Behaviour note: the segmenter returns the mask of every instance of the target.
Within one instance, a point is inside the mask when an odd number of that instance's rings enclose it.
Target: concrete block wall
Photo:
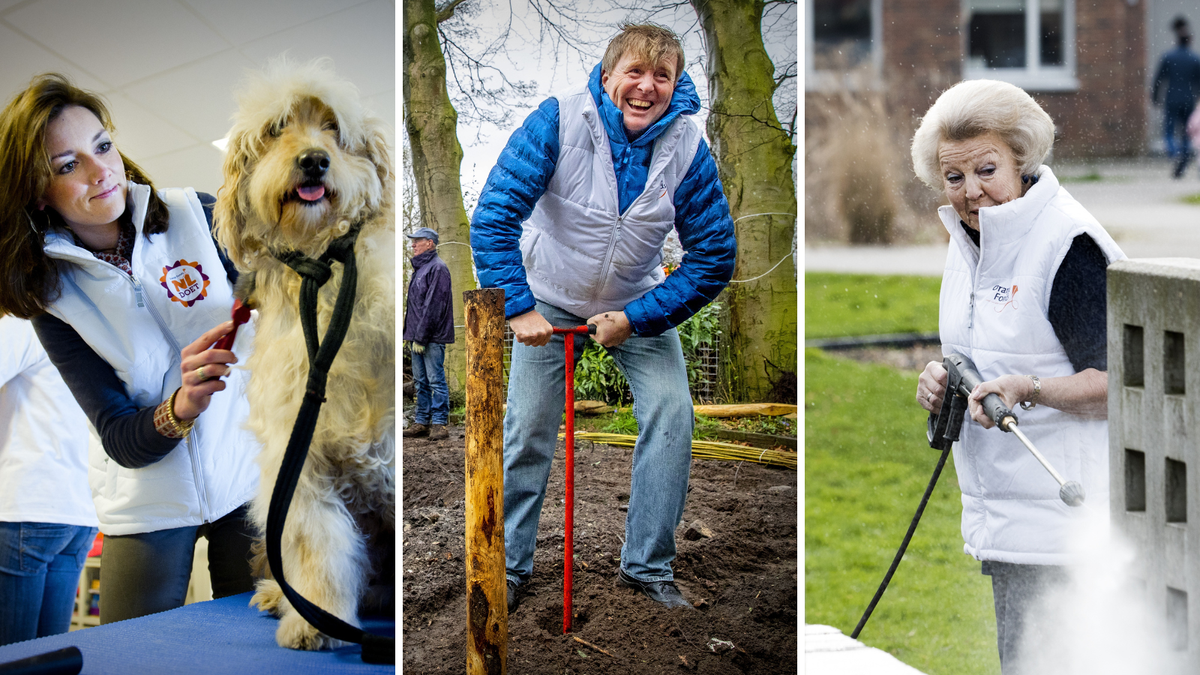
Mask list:
[[[1108,267],[1108,357],[1111,514],[1114,528],[1132,541],[1137,551],[1133,572],[1136,584],[1143,585],[1150,610],[1167,620],[1167,636],[1173,649],[1187,664],[1185,672],[1200,673],[1200,426],[1200,259],[1128,259]]]

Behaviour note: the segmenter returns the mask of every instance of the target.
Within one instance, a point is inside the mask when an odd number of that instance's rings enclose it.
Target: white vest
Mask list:
[[[961,353],[973,360],[985,382],[1005,374],[1036,375],[1043,379],[1074,375],[1074,370],[1048,319],[1049,298],[1055,274],[1077,234],[1088,234],[1100,248],[1110,263],[1126,256],[1094,218],[1060,186],[1049,167],[1039,168],[1039,180],[1023,197],[999,206],[980,209],[980,244],[978,251],[962,229],[958,214],[948,205],[938,210],[951,239],[941,290],[939,323],[943,354]],[[1026,564],[1065,564],[1082,513],[1059,500],[1059,485],[1015,436],[996,429],[986,430],[968,417],[953,452],[963,501],[962,531],[966,552],[977,559]],[[1028,411],[1015,409],[1021,430],[1065,479],[1083,484],[1089,510],[1108,516],[1108,421],[1086,419],[1040,405]]]
[[[192,189],[168,189],[158,192],[169,208],[169,231],[146,238],[141,234],[149,198],[149,187],[130,183],[128,202],[137,237],[132,256],[133,278],[74,244],[69,233],[52,233],[46,236],[46,254],[72,264],[63,267],[61,295],[47,310],[73,327],[99,356],[110,364],[139,408],[157,406],[181,385],[180,351],[203,333],[229,318],[234,297],[210,233],[199,201]],[[218,519],[252,499],[256,488],[258,443],[244,427],[247,411],[245,391],[249,373],[237,366],[225,380],[227,389],[213,394],[209,408],[200,415],[190,435],[160,461],[139,469],[123,468],[97,448],[90,453],[89,478],[102,533],[126,535],[201,524]],[[250,356],[253,328],[248,324],[240,330],[233,350],[242,364]]]
[[[583,318],[607,311],[620,310],[662,282],[661,250],[675,223],[674,194],[691,164],[702,138],[698,126],[681,114],[655,141],[644,192],[621,215],[616,177],[609,140],[590,91],[586,88],[557,97],[560,106],[559,129],[560,152],[553,177],[522,230],[520,245],[528,282],[534,297]]]
[[[75,402],[66,384],[42,347],[29,321],[6,315],[0,317],[0,522],[37,522],[96,527],[97,519],[87,481],[88,448],[91,436],[85,414]]]

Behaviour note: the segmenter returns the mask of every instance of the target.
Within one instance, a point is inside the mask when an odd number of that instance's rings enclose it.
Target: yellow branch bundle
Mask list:
[[[701,440],[692,440],[692,456],[697,458],[733,461],[747,461],[796,469],[798,465],[796,452],[752,448],[730,443]],[[616,446],[634,447],[637,436],[618,434],[591,432],[575,432],[575,439]]]

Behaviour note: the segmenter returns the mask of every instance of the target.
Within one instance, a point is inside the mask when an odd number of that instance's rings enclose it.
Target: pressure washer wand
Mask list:
[[[1060,485],[1059,498],[1068,505],[1074,507],[1082,505],[1085,499],[1084,487],[1076,481],[1065,481],[1062,477],[1019,429],[1016,415],[1006,407],[998,395],[992,392],[983,398],[982,403],[985,413],[1001,430],[1015,435]],[[947,413],[947,405],[952,397],[948,395],[943,402],[942,412],[954,417],[957,408],[958,427],[961,427],[962,406],[972,390],[984,380],[969,358],[956,352],[945,357],[943,362],[948,374],[948,392],[957,400],[961,397],[960,405],[950,405]],[[948,431],[952,422],[949,418],[943,424],[940,413],[936,421],[931,414],[930,423],[930,441],[933,446],[936,428],[944,426]],[[952,441],[957,439],[959,428],[954,428]]]

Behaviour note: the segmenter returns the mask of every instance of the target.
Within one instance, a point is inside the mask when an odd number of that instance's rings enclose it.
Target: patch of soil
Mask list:
[[[564,495],[563,444],[559,442],[540,523],[534,571],[518,609],[510,616],[507,672],[520,675],[561,674],[657,675],[676,672],[777,674],[797,672],[797,471],[741,462],[693,460],[687,504],[677,535],[676,582],[695,610],[668,610],[616,583],[629,489],[632,449],[577,441],[576,449],[573,609],[573,634],[562,636],[562,579]],[[403,439],[403,671],[415,674],[461,674],[466,664],[466,630],[464,502],[464,428],[452,425],[449,440]],[[684,535],[694,521],[703,521],[713,536],[690,540]],[[572,639],[573,635],[607,652],[610,656]]]

